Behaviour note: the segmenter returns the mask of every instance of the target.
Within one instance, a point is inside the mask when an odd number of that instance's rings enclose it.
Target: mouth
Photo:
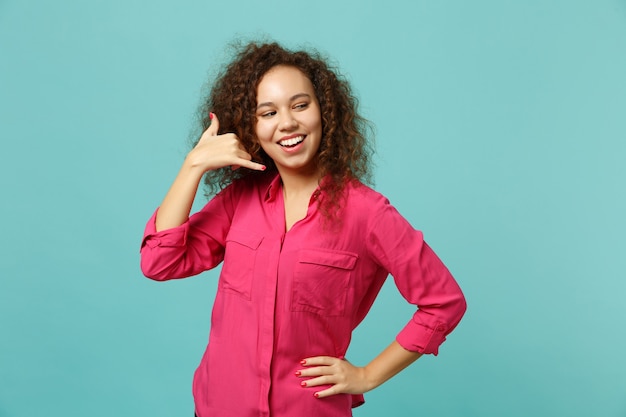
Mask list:
[[[279,145],[286,148],[291,148],[296,146],[302,142],[303,142],[306,136],[307,135],[296,135],[298,136],[294,136],[282,139],[278,142]]]

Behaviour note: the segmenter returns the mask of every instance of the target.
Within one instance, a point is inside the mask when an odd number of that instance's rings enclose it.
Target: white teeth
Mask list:
[[[294,146],[298,144],[304,140],[304,136],[301,135],[290,139],[283,140],[279,142],[279,145],[289,147]]]

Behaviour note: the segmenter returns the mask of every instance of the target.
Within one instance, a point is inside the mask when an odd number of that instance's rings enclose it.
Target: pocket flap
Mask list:
[[[226,238],[226,242],[235,242],[251,249],[256,250],[259,246],[263,239],[263,237],[254,234],[247,231],[231,228]]]
[[[321,265],[350,270],[353,269],[359,256],[349,252],[343,252],[331,250],[314,249],[316,250],[308,249],[299,251],[299,262],[304,263]]]

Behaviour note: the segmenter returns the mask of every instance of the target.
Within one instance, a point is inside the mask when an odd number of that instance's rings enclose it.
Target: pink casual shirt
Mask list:
[[[363,397],[343,394],[316,400],[312,393],[323,388],[302,388],[295,374],[303,358],[321,355],[343,357],[347,351],[352,332],[367,314],[386,277],[391,273],[402,296],[418,308],[396,339],[406,350],[437,354],[439,346],[460,320],[466,307],[462,292],[449,271],[425,242],[421,232],[415,230],[382,195],[358,182],[350,183],[344,190],[345,199],[339,223],[329,226],[318,209],[318,203],[312,199],[306,216],[286,232],[282,184],[279,176],[268,174],[233,183],[216,196],[200,211],[179,227],[155,232],[155,214],[147,224],[141,251],[141,267],[145,275],[158,281],[195,275],[223,263],[213,310],[208,347],[194,376],[193,391],[198,417],[247,417],[275,416],[284,417],[351,417],[351,408],[363,403]]]

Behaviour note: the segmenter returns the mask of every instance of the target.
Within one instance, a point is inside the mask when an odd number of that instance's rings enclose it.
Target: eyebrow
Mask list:
[[[292,102],[298,99],[303,98],[309,98],[310,100],[310,95],[306,93],[300,93],[291,97],[289,101]],[[276,105],[272,102],[264,102],[257,105],[257,110],[262,107],[271,107]]]

